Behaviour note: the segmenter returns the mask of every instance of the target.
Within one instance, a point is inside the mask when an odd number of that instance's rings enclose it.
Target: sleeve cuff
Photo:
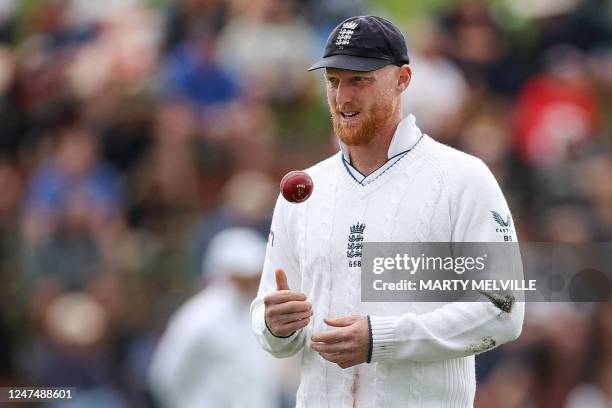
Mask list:
[[[290,335],[285,337],[275,336],[269,329],[264,319],[261,331],[267,342],[271,347],[273,349],[277,349],[275,348],[281,347],[293,341],[298,334],[299,330],[294,332]]]
[[[270,335],[276,338],[282,339],[286,339],[291,337],[297,332],[295,331],[290,334],[291,335],[285,336],[280,336],[274,335],[264,319],[264,324],[267,331]]]
[[[393,357],[395,350],[395,330],[398,317],[387,317],[369,316],[370,329],[371,335],[371,347],[372,349],[370,362],[375,362],[391,360]]]

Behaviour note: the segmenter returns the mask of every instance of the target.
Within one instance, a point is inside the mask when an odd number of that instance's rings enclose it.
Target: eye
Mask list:
[[[334,88],[338,86],[339,80],[336,78],[329,78],[328,76],[327,80],[328,86]]]
[[[353,76],[355,77],[351,77],[351,82],[356,85],[360,85],[365,84],[368,80],[368,78],[363,76]]]

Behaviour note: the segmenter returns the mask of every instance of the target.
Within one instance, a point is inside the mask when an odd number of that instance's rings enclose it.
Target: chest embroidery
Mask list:
[[[347,250],[347,256],[349,260],[349,267],[360,267],[362,254],[363,242],[364,237],[363,236],[366,225],[358,222],[350,227],[350,233],[348,237]]]

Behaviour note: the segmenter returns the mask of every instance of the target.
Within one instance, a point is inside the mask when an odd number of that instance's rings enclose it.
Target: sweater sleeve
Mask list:
[[[304,346],[305,336],[302,330],[298,330],[288,337],[276,337],[268,329],[265,320],[265,310],[264,297],[268,293],[276,290],[276,284],[275,273],[276,269],[281,268],[285,271],[290,289],[298,292],[301,287],[301,278],[299,266],[299,261],[296,248],[296,238],[294,234],[289,233],[291,215],[286,201],[280,195],[275,206],[262,275],[257,296],[251,305],[252,328],[258,341],[262,347],[276,357],[281,358],[290,357],[300,350]]]
[[[524,313],[524,303],[512,298],[507,302],[496,302],[484,292],[481,302],[459,302],[449,303],[428,313],[420,314],[407,313],[399,316],[370,316],[372,336],[372,362],[402,359],[423,362],[436,361],[464,357],[486,351],[517,338],[521,332]],[[448,185],[448,210],[451,220],[451,242],[497,242],[516,241],[516,235],[508,206],[494,177],[484,163],[470,156],[464,168],[450,179]],[[515,244],[511,251],[512,261],[520,269],[520,254]]]

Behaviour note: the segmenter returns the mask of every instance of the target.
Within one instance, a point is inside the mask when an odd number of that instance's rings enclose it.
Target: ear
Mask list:
[[[398,84],[397,82],[400,92],[400,93],[406,90],[408,87],[411,80],[412,72],[410,67],[406,64],[405,64],[400,67],[398,79]]]

